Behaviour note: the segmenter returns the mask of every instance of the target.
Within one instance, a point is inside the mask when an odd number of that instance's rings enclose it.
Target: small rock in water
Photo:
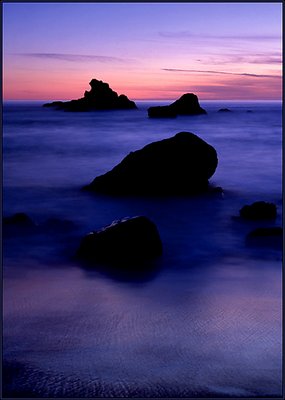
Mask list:
[[[250,232],[248,236],[251,237],[259,237],[274,236],[279,237],[283,235],[283,231],[282,227],[259,227]]]
[[[33,221],[27,214],[23,213],[16,213],[11,216],[5,217],[3,217],[3,225],[6,226],[10,226],[29,227],[34,227],[35,225],[35,223]]]
[[[246,205],[240,209],[239,214],[240,212],[240,216],[246,219],[254,220],[265,219],[275,219],[277,215],[277,209],[275,204],[273,203],[266,202],[262,201],[258,201],[250,205]]]
[[[178,115],[194,115],[207,114],[207,112],[200,106],[198,98],[195,94],[191,93],[186,93],[173,103],[169,105],[165,106],[150,107],[148,110],[148,116],[151,118],[163,118],[161,117],[172,118]]]
[[[140,216],[131,218],[127,217],[117,221],[112,222],[110,225],[105,227],[100,230],[96,231],[90,233],[82,239],[79,249],[77,253],[79,257],[85,260],[113,264],[119,263],[142,262],[162,255],[162,243],[156,225],[146,217]]]
[[[260,227],[251,231],[247,236],[246,241],[248,245],[251,245],[261,247],[265,246],[266,247],[270,247],[282,250],[283,246],[283,231],[282,227]]]
[[[231,112],[233,111],[227,108],[221,108],[223,109],[219,109],[218,112]]]
[[[20,236],[33,234],[37,232],[38,227],[34,222],[27,214],[23,213],[18,213],[11,215],[12,216],[3,217],[3,235],[14,236],[16,236],[20,235]]]
[[[148,110],[148,116],[151,118],[176,118],[177,116],[177,114],[175,110],[169,106],[159,106],[155,107],[150,107]]]

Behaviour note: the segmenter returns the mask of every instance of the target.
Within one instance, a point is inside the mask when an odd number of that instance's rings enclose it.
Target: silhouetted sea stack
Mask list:
[[[215,149],[193,133],[185,132],[180,132],[171,138],[151,143],[139,150],[130,153],[116,166],[110,171],[103,175],[96,177],[90,185],[84,187],[84,189],[110,194],[143,194],[148,195],[187,194],[205,191],[208,189],[208,180],[215,172],[218,162],[217,154]]]
[[[113,222],[109,225],[97,231],[90,233],[83,238],[77,253],[78,257],[88,261],[96,261],[110,264],[121,262],[125,263],[134,262],[141,262],[162,255],[162,243],[156,225],[146,217],[140,216],[131,218],[127,217],[123,219]]]
[[[198,98],[194,93],[188,93],[183,95],[177,100],[173,103],[167,106],[150,107],[148,110],[148,116],[151,118],[157,118],[174,117],[178,115],[191,115],[208,114],[204,109],[200,107],[199,103]]]
[[[85,90],[84,97],[77,100],[73,100],[66,102],[56,101],[51,103],[47,103],[42,106],[47,107],[53,107],[60,110],[69,111],[79,111],[77,112],[86,111],[103,110],[126,109],[137,109],[135,102],[129,100],[127,96],[123,95],[119,95],[109,87],[109,84],[102,81],[96,79],[92,79],[90,83],[91,89],[89,92]]]

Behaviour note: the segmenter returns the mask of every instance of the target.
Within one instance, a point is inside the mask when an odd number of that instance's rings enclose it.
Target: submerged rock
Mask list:
[[[282,250],[283,246],[283,231],[282,227],[260,227],[253,230],[248,234],[246,239],[246,243],[251,246],[264,247],[271,247],[280,250]]]
[[[275,204],[273,203],[266,202],[262,201],[257,201],[259,202],[255,202],[250,205],[246,205],[240,209],[239,214],[240,212],[240,216],[246,219],[254,220],[265,219],[275,219],[277,215],[277,209]]]
[[[283,233],[283,231],[282,227],[259,227],[250,232],[248,236],[251,237],[267,237],[269,236],[282,237]]]
[[[227,108],[221,108],[223,109],[219,109],[218,112],[231,112],[233,111]]]
[[[130,218],[128,217],[114,222],[110,225],[105,227],[100,230],[92,232],[82,239],[77,255],[81,258],[88,261],[95,261],[106,263],[118,263],[141,262],[162,255],[162,243],[157,229],[155,224],[147,218],[143,216],[138,216]]]
[[[44,104],[43,107],[55,107],[56,109],[68,111],[77,111],[79,112],[84,111],[103,110],[126,109],[137,109],[136,104],[132,101],[129,100],[127,96],[123,95],[119,95],[109,87],[109,84],[102,81],[96,79],[92,79],[89,84],[91,86],[91,90],[84,93],[84,97],[77,100],[73,100],[66,102],[62,102],[58,101]]]
[[[3,235],[6,236],[24,236],[36,233],[38,228],[36,224],[34,222],[27,214],[23,213],[17,213],[10,216],[5,217],[4,216],[2,221],[3,223]]]
[[[191,115],[208,114],[204,109],[200,107],[199,103],[198,98],[194,93],[188,93],[183,95],[177,100],[173,103],[169,105],[165,106],[150,107],[148,110],[148,116],[151,118],[170,117],[174,117],[178,115]]]
[[[193,133],[185,132],[180,132],[171,138],[151,143],[139,150],[130,153],[116,166],[110,171],[103,175],[97,177],[88,185],[84,187],[84,189],[113,194],[184,194],[201,192],[208,189],[208,180],[215,172],[218,162],[216,150],[210,145]]]

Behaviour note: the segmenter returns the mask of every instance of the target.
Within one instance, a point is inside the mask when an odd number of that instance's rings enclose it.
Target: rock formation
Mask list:
[[[77,255],[82,259],[93,262],[92,261],[110,264],[121,262],[125,263],[134,262],[141,262],[162,255],[162,243],[157,229],[154,223],[144,216],[136,216],[138,217],[126,218],[114,222],[110,225],[105,227],[100,230],[90,233],[82,239]]]
[[[123,95],[119,95],[109,87],[109,84],[102,81],[96,79],[92,79],[90,83],[91,89],[90,91],[85,91],[84,97],[77,100],[73,100],[66,102],[56,101],[51,103],[47,103],[42,106],[47,107],[53,107],[60,110],[79,112],[84,111],[103,110],[126,109],[137,109],[136,104],[132,101],[129,100],[127,96]]]
[[[215,149],[193,133],[185,132],[180,132],[171,138],[151,143],[139,150],[132,152],[128,155],[116,166],[110,171],[103,175],[96,177],[85,189],[111,194],[156,194],[160,195],[169,194],[188,194],[208,190],[208,180],[214,173],[218,163],[217,154]]]
[[[194,93],[188,93],[183,95],[177,100],[173,103],[167,106],[150,107],[148,110],[148,116],[151,118],[170,117],[174,117],[178,115],[192,115],[207,114],[205,110],[200,107],[199,103],[198,98]]]

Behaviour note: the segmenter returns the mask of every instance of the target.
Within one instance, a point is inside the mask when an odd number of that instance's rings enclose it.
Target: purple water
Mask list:
[[[89,113],[68,113],[42,108],[40,103],[10,102],[4,105],[4,125],[3,148],[4,175],[3,214],[10,215],[16,212],[26,212],[40,227],[49,218],[67,219],[74,224],[72,229],[51,231],[41,230],[36,234],[4,236],[4,345],[3,354],[7,397],[183,397],[242,397],[281,396],[281,248],[274,246],[254,246],[247,243],[246,236],[255,226],[281,226],[281,102],[205,102],[200,105],[208,111],[207,115],[169,119],[147,119],[148,106],[159,103],[138,102],[139,110]],[[79,191],[81,187],[117,164],[125,155],[151,142],[172,136],[181,131],[193,132],[216,148],[220,162],[211,182],[224,189],[224,195],[208,196],[152,198],[102,196]],[[103,269],[85,270],[73,257],[83,235],[123,216],[146,215],[156,223],[163,241],[164,255],[155,263],[154,273],[137,280],[111,274]],[[258,200],[274,202],[277,206],[278,216],[275,222],[244,222],[231,218],[238,215],[240,207]],[[231,113],[218,113],[219,108],[231,108]]]

